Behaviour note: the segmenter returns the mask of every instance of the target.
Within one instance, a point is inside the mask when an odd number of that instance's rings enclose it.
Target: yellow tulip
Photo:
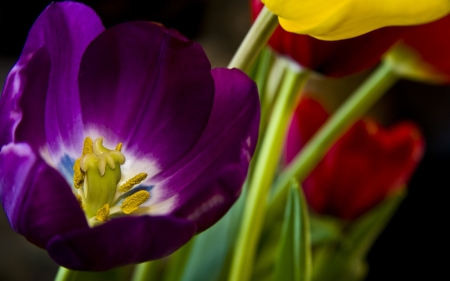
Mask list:
[[[322,40],[339,40],[354,37],[385,26],[393,26],[414,25],[421,24],[433,21],[444,16],[450,12],[450,0],[420,0],[416,1],[406,0],[262,0],[268,9],[278,16],[280,25],[286,30],[292,32],[302,34],[307,34]]]

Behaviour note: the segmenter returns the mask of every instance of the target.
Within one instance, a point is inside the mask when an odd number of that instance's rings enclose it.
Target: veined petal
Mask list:
[[[126,217],[114,219],[102,225],[92,228],[76,230],[68,234],[54,237],[47,245],[47,250],[52,258],[62,266],[75,270],[80,270],[101,271],[133,263],[138,263],[167,256],[176,250],[184,244],[195,234],[196,230],[195,225],[188,220],[165,216],[139,216],[137,217]]]
[[[41,147],[46,146],[45,129],[44,123],[45,113],[45,103],[48,85],[48,79],[50,72],[50,60],[46,47],[41,47],[35,51],[23,56],[13,68],[7,78],[4,90],[0,100],[0,147],[11,142],[28,142],[36,151]]]
[[[247,174],[249,163],[249,157],[247,149],[241,149],[245,146],[242,142],[231,147],[225,151],[212,163],[192,182],[178,193],[171,212],[174,216],[185,218],[196,223],[199,232],[208,228],[220,219],[230,208],[235,202],[240,194],[243,183]]]
[[[257,142],[259,123],[259,100],[255,84],[242,71],[235,69],[213,69],[213,75],[216,89],[213,109],[208,124],[199,141],[188,154],[175,165],[164,171],[155,179],[158,183],[155,188],[154,194],[158,192],[163,193],[158,199],[167,198],[176,194],[172,212],[178,216],[192,220],[196,222],[200,230],[207,228],[221,217],[233,203],[238,196],[247,173],[248,166]]]
[[[376,29],[387,26],[395,26],[414,25],[427,23],[440,18],[444,16],[450,12],[450,2],[446,0],[415,1],[413,6],[409,0],[399,0],[395,1],[385,0],[374,1],[356,0],[324,1],[308,0],[304,1],[294,0],[262,0],[265,4],[274,14],[278,15],[280,24],[285,30],[296,33],[303,34],[307,34],[322,40],[338,40],[355,37]]]
[[[99,18],[92,9],[82,4],[73,2],[64,2],[62,3],[53,3],[42,13],[33,26],[30,32],[21,57],[25,57],[42,47],[47,49],[51,63],[45,107],[45,131],[50,153],[56,163],[61,157],[61,153],[76,154],[80,150],[83,142],[81,113],[78,89],[78,73],[82,55],[88,45],[104,28]]]
[[[60,174],[48,165],[34,153],[32,148],[26,144],[10,144],[3,146],[0,152],[0,200],[7,215],[12,228],[24,236],[31,242],[40,247],[44,248],[52,237],[64,234],[75,229],[89,228],[83,212],[70,188]]]
[[[188,40],[174,30],[169,30],[150,22],[129,22],[112,27],[96,38],[87,49],[82,61],[80,71],[80,92],[85,130],[96,132],[112,142],[122,142],[125,155],[133,154],[141,158],[147,158],[156,162],[159,168],[163,169],[174,163],[188,151],[198,139],[206,124],[212,107],[214,86],[209,62],[200,45]]]

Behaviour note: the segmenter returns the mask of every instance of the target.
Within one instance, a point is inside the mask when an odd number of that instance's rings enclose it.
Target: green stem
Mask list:
[[[194,239],[191,239],[189,242],[170,256],[168,264],[166,268],[165,267],[165,272],[163,280],[166,281],[178,281],[182,280],[183,274],[194,244]]]
[[[295,176],[299,182],[302,182],[306,177],[313,170],[337,139],[343,135],[350,126],[360,118],[399,78],[393,71],[392,67],[386,63],[382,63],[375,71],[355,92],[335,113],[319,130],[305,146],[302,150],[280,176],[275,187],[275,194],[268,206],[271,218],[267,218],[269,222],[275,219],[276,213],[270,211],[286,201],[290,179]]]
[[[258,66],[257,67],[254,77],[252,77],[256,83],[258,88],[259,95],[260,95],[261,102],[262,104],[265,99],[266,101],[265,95],[265,91],[269,73],[270,73],[271,67],[274,61],[274,57],[271,50],[267,48],[263,48],[260,54],[259,61],[260,62],[254,64]]]
[[[267,123],[270,118],[274,103],[273,101],[275,100],[279,92],[285,72],[289,63],[286,59],[282,58],[275,58],[264,80],[264,84],[265,82],[263,97],[262,95],[260,100],[261,108],[260,133],[260,136],[264,134],[267,127]]]
[[[292,113],[295,108],[301,88],[308,76],[306,72],[299,72],[291,69],[287,71],[281,91],[279,96],[275,103],[271,119],[267,128],[261,147],[260,154],[257,159],[254,168],[253,174],[251,179],[241,227],[232,260],[232,265],[228,281],[244,281],[250,278],[256,247],[258,242],[264,219],[265,205],[267,201],[267,195],[273,179],[283,145],[285,135]]]
[[[77,273],[77,271],[73,271],[69,269],[65,268],[61,266],[59,269],[55,278],[55,281],[73,281],[76,279],[75,276]]]
[[[252,66],[257,68],[254,76],[249,76],[256,82],[260,98],[260,121],[258,137],[258,143],[251,161],[249,171],[247,175],[247,180],[251,178],[252,173],[261,145],[263,136],[266,129],[267,121],[270,115],[270,107],[268,103],[272,104],[272,102],[268,100],[268,97],[266,91],[267,82],[272,68],[272,65],[276,59],[268,48],[265,48],[261,53],[257,63]]]
[[[138,264],[135,267],[133,275],[131,280],[134,281],[144,281],[159,280],[156,278],[159,278],[158,274],[159,272],[160,260],[153,260],[155,261],[150,261]]]
[[[262,49],[266,44],[275,29],[278,25],[278,20],[277,16],[264,7],[253,24],[227,68],[236,68],[240,69],[245,72],[249,70],[252,64],[259,54]]]

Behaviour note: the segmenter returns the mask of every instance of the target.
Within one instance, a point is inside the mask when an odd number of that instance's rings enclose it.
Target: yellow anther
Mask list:
[[[144,190],[140,190],[132,195],[125,198],[121,206],[122,211],[126,214],[129,214],[136,210],[142,204],[147,201],[150,197],[150,193]]]
[[[93,142],[91,138],[90,137],[86,137],[83,144],[82,156],[86,155],[87,154],[92,154],[93,152]]]
[[[107,220],[109,215],[110,209],[109,204],[105,204],[104,206],[97,211],[96,216],[95,216],[97,221],[103,222]]]
[[[147,178],[148,174],[146,173],[140,173],[138,174],[129,180],[119,187],[119,192],[126,192],[130,190],[131,188],[140,183]]]
[[[116,147],[115,150],[120,152],[122,149],[122,144],[123,143],[119,142]]]
[[[82,199],[81,195],[77,194],[75,195],[81,209],[83,209],[83,206]]]
[[[75,188],[78,189],[82,187],[83,185],[84,180],[85,176],[84,172],[81,170],[80,165],[80,158],[78,158],[75,162],[73,167],[74,173],[73,179],[74,185]]]

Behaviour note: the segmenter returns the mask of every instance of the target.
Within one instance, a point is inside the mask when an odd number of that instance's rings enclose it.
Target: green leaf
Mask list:
[[[341,221],[335,218],[323,216],[312,215],[310,216],[311,238],[311,244],[314,246],[319,244],[332,242],[339,241],[342,237],[342,225]]]
[[[265,225],[263,229],[259,243],[258,250],[256,257],[255,264],[252,274],[252,280],[265,280],[265,278],[269,278],[271,280],[273,273],[273,269],[276,255],[277,255],[278,248],[283,226],[283,216],[281,216],[279,220],[273,222],[269,225]]]
[[[373,209],[352,223],[349,228],[345,239],[341,242],[341,246],[334,252],[329,252],[332,256],[328,258],[327,262],[320,267],[320,269],[314,271],[313,280],[318,281],[356,281],[363,280],[367,272],[367,265],[365,261],[367,253],[375,241],[395,212],[400,204],[404,199],[406,194],[403,188],[401,191],[391,195]]]
[[[131,281],[157,281],[161,280],[162,277],[164,272],[163,271],[164,265],[166,261],[165,259],[157,259],[159,260],[154,260],[138,264],[135,266]]]
[[[275,263],[275,271],[273,280],[286,280],[309,281],[311,277],[311,251],[309,221],[307,206],[303,194],[302,190],[297,183],[292,183],[285,211],[284,221],[281,238],[278,249],[277,257]]]
[[[239,199],[227,214],[222,219],[209,229],[195,237],[190,254],[181,279],[183,281],[205,281],[218,280],[221,273],[227,265],[226,259],[230,252],[236,238],[238,227],[240,223],[246,195],[246,186],[244,186],[243,191]]]
[[[55,280],[74,281],[122,281],[129,280],[130,275],[133,268],[132,266],[127,266],[125,267],[117,268],[102,272],[73,271],[65,269],[64,270],[69,273],[64,274],[64,278],[57,279]]]
[[[178,281],[182,280],[183,274],[187,264],[189,260],[189,258],[194,241],[192,239],[190,241],[174,253],[169,257],[168,263],[164,271],[163,281]]]
[[[373,209],[355,221],[351,226],[349,230],[349,235],[344,248],[344,253],[352,258],[364,258],[375,241],[390,220],[400,204],[406,196],[406,190],[402,188],[396,193],[391,195]]]

